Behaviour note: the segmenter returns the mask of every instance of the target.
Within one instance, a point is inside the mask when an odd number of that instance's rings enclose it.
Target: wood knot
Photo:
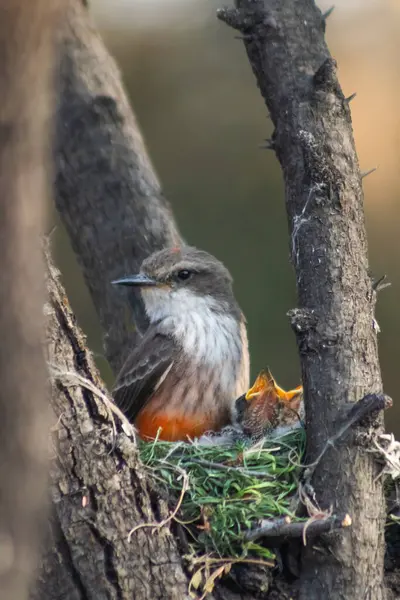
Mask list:
[[[296,308],[288,311],[287,316],[289,317],[291,325],[296,334],[304,334],[310,330],[315,329],[318,323],[318,318],[314,310],[303,308]]]
[[[278,24],[273,14],[265,9],[264,3],[256,0],[251,7],[245,8],[222,8],[217,10],[217,18],[225,23],[229,26],[245,34],[252,32],[260,34],[263,29],[264,33],[267,30],[274,30],[278,29]]]
[[[336,61],[332,58],[327,58],[318,69],[314,75],[313,81],[315,88],[319,89],[324,88],[328,90],[337,87],[337,80],[336,75],[337,65]]]

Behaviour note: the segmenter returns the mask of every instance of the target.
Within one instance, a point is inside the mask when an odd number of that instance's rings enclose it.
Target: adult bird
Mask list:
[[[113,282],[118,285],[139,287],[149,321],[149,326],[138,346],[130,353],[117,378],[114,390],[114,401],[136,426],[142,439],[153,439],[158,435],[159,439],[172,441],[193,439],[208,431],[217,431],[232,421],[233,402],[249,388],[249,356],[245,318],[233,294],[231,274],[221,262],[206,252],[193,247],[184,246],[160,250],[144,260],[139,273]]]

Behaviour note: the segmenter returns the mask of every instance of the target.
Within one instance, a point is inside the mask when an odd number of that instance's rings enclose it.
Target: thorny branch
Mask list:
[[[250,64],[274,125],[273,146],[283,171],[293,266],[295,270],[299,307],[292,312],[291,319],[299,349],[305,396],[308,462],[312,464],[312,485],[320,506],[326,511],[332,504],[334,514],[350,514],[354,525],[339,535],[329,536],[327,552],[319,552],[311,545],[301,549],[300,600],[318,600],[323,597],[344,600],[362,596],[385,600],[386,594],[382,578],[384,555],[384,521],[383,482],[378,476],[378,466],[370,454],[362,449],[355,435],[344,439],[346,432],[370,410],[368,398],[346,417],[346,405],[367,394],[382,394],[374,314],[376,295],[369,274],[363,204],[362,180],[353,138],[349,100],[342,92],[336,73],[336,61],[331,57],[324,39],[327,14],[323,15],[312,0],[236,0],[234,8],[220,9],[218,18],[240,31]],[[378,435],[382,432],[383,418],[378,415],[373,424]]]
[[[333,515],[321,519],[295,523],[278,521],[273,521],[265,522],[262,526],[247,533],[244,536],[246,541],[255,541],[261,538],[265,544],[275,547],[283,543],[289,539],[306,537],[305,535],[310,538],[320,536],[331,531],[351,526],[351,519],[349,515],[337,516]]]

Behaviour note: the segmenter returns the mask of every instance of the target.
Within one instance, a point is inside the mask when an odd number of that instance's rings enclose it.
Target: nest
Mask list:
[[[143,464],[172,500],[173,518],[186,531],[189,547],[193,556],[206,556],[210,559],[228,559],[232,561],[251,559],[269,560],[269,567],[274,556],[271,550],[246,538],[246,534],[264,521],[288,517],[294,522],[296,505],[295,499],[300,475],[302,458],[305,448],[305,430],[301,428],[289,432],[281,437],[267,437],[254,444],[249,441],[234,441],[222,444],[176,443],[159,441],[149,442],[140,442],[140,453]]]
[[[317,536],[337,529],[351,526],[351,514],[333,514],[332,509],[323,510],[318,506],[311,484],[312,473],[328,448],[333,446],[349,429],[368,415],[390,406],[390,399],[382,394],[369,394],[351,407],[346,421],[328,441],[316,460],[304,470],[305,431],[293,417],[293,413],[302,414],[302,388],[287,392],[278,387],[269,372],[260,375],[245,397],[242,425],[265,425],[265,415],[275,430],[256,443],[243,437],[244,427],[241,435],[226,435],[222,430],[219,441],[212,437],[189,443],[182,442],[176,443],[157,440],[150,442],[139,442],[140,455],[143,464],[171,502],[169,516],[161,522],[137,525],[129,534],[142,527],[161,527],[174,520],[185,547],[187,563],[193,574],[189,586],[189,594],[194,598],[200,589],[203,599],[212,590],[216,580],[226,574],[236,563],[251,563],[267,568],[275,566],[275,556],[271,548],[277,548],[277,538],[302,537],[305,545],[307,536]],[[393,481],[399,478],[399,443],[389,436],[380,436],[377,441],[374,436],[374,448],[370,448],[383,464],[382,475],[390,475]],[[391,522],[399,523],[397,511],[391,510]],[[395,505],[398,509],[398,487],[394,486]],[[297,516],[298,505],[303,505],[303,519]],[[293,399],[300,401],[299,406],[293,406]],[[276,434],[286,427],[286,433]]]

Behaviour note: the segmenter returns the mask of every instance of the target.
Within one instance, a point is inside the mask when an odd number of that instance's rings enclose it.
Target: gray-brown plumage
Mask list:
[[[114,391],[115,401],[131,420],[135,422],[142,437],[154,437],[161,427],[160,438],[173,440],[201,436],[205,431],[218,429],[230,422],[233,401],[248,389],[249,365],[245,320],[233,295],[231,276],[222,263],[206,252],[190,247],[161,250],[145,260],[138,275],[118,280],[116,284],[140,286],[150,325],[140,344],[127,359],[117,379]]]
[[[143,338],[141,344],[131,353],[123,366],[114,389],[114,400],[131,421],[135,420],[142,407],[151,396],[162,377],[171,366],[175,357],[181,350],[171,336],[165,335],[158,330],[157,326],[150,326]]]

